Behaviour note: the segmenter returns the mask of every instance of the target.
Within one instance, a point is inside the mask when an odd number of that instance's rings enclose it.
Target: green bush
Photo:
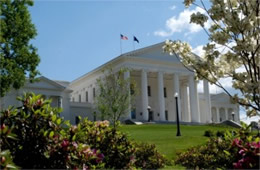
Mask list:
[[[223,134],[223,137],[217,137],[211,138],[205,145],[193,147],[182,153],[178,153],[176,158],[175,163],[192,169],[196,168],[203,169],[218,169],[216,168],[225,169],[230,169],[234,168],[245,169],[259,169],[259,155],[260,141],[259,137],[255,137],[248,133],[247,129],[243,128],[237,134],[232,131],[228,131]]]
[[[59,117],[60,109],[50,107],[50,101],[48,100],[44,101],[39,94],[38,96],[32,94],[28,94],[18,100],[22,101],[23,106],[16,109],[11,108],[1,112],[1,127],[9,127],[14,135],[13,138],[7,137],[3,139],[1,137],[1,151],[9,150],[14,163],[21,168],[30,169],[38,168],[42,169],[45,168],[52,169],[81,168],[103,168],[103,164],[100,158],[101,152],[92,148],[85,142],[80,143],[72,140],[71,131],[71,125]],[[1,135],[5,132],[5,128],[1,128]]]
[[[165,158],[159,154],[154,145],[143,144],[138,146],[128,139],[126,135],[109,126],[109,121],[104,121],[92,122],[86,119],[81,120],[77,126],[72,126],[68,121],[64,121],[60,116],[60,109],[50,107],[50,101],[42,99],[40,95],[26,94],[23,98],[18,99],[24,104],[17,109],[11,108],[1,112],[1,125],[0,132],[1,136],[0,140],[1,148],[0,152],[1,160],[1,169],[17,168],[20,167],[24,169],[100,169],[104,168],[113,169],[132,169],[136,167],[154,169],[164,167]],[[142,166],[137,163],[143,161]]]
[[[105,167],[111,169],[111,168],[120,169],[128,169],[134,166],[134,158],[135,150],[134,146],[131,141],[129,141],[126,135],[119,131],[115,129],[110,127],[108,121],[102,121],[92,122],[86,119],[84,119],[79,123],[77,127],[74,127],[74,135],[76,141],[84,141],[88,143],[91,147],[100,150],[105,156],[103,160]]]
[[[136,143],[135,145],[136,149],[135,158],[136,159],[135,164],[136,168],[147,169],[157,169],[162,168],[168,163],[169,163],[165,157],[158,152],[155,146],[155,145],[143,143]]]
[[[209,137],[213,137],[214,136],[214,132],[211,130],[207,130],[204,132],[204,136]]]

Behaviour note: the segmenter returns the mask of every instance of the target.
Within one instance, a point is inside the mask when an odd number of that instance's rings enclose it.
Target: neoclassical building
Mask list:
[[[135,97],[135,103],[131,106],[131,110],[124,119],[130,119],[134,121],[146,121],[175,122],[176,118],[177,108],[181,122],[200,123],[218,123],[227,120],[233,120],[239,123],[239,108],[238,104],[233,104],[225,93],[215,94],[209,94],[209,85],[207,81],[203,79],[203,93],[198,93],[197,82],[194,78],[194,73],[186,69],[180,62],[176,56],[171,56],[167,53],[163,53],[162,48],[165,43],[160,43],[148,47],[126,53],[119,56],[101,66],[71,82],[51,80],[45,77],[39,77],[40,81],[32,84],[28,82],[24,87],[18,90],[12,90],[4,97],[0,99],[0,109],[6,108],[10,105],[18,106],[22,105],[16,99],[17,96],[21,96],[25,92],[33,92],[37,94],[41,94],[48,99],[52,99],[52,106],[64,108],[61,116],[75,124],[78,116],[87,117],[91,120],[99,119],[92,114],[95,110],[94,105],[95,98],[98,92],[98,88],[96,84],[96,80],[104,75],[102,71],[108,67],[113,67],[115,71],[121,68],[127,68],[130,70],[124,74],[124,78],[130,78],[134,80],[139,90],[139,95]],[[177,98],[178,108],[176,105]]]
[[[140,95],[136,96],[135,103],[125,119],[131,119],[135,121],[168,121],[172,122],[176,121],[177,108],[179,113],[180,121],[184,122],[201,123],[217,123],[226,120],[233,120],[239,123],[239,106],[230,102],[229,98],[225,93],[217,94],[209,94],[209,85],[207,81],[203,79],[203,93],[199,94],[197,87],[197,82],[194,78],[194,73],[185,68],[176,56],[171,56],[161,50],[165,42],[144,48],[126,53],[119,56],[101,66],[71,82],[69,88],[73,90],[71,94],[71,101],[75,103],[89,103],[93,105],[97,91],[96,79],[103,77],[103,70],[108,67],[113,67],[113,70],[118,70],[121,68],[127,68],[131,71],[125,73],[124,78],[130,78],[136,81],[137,87],[140,91]],[[176,97],[177,98],[178,108],[176,105]],[[84,115],[92,115],[92,113],[88,113]]]

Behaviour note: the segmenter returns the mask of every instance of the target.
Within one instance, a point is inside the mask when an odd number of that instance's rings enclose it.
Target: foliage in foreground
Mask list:
[[[33,5],[33,0],[1,0],[0,3],[0,54],[0,96],[4,96],[11,88],[18,89],[23,86],[26,81],[26,75],[29,76],[29,80],[33,81],[38,74],[38,72],[36,68],[40,61],[40,59],[37,53],[37,49],[31,44],[31,40],[34,39],[37,34],[34,24],[33,25],[31,21],[31,17],[29,12],[28,7]]]
[[[240,130],[237,134],[229,131],[226,132],[223,137],[212,137],[205,145],[193,147],[182,153],[178,153],[175,163],[180,164],[188,168],[213,169],[219,168],[224,169],[230,169],[234,168],[239,169],[259,169],[260,150],[260,138],[249,133],[248,128],[244,128]]]
[[[198,12],[191,15],[190,22],[201,26],[205,31],[208,36],[209,42],[203,47],[204,53],[201,57],[193,55],[191,46],[188,43],[179,41],[167,41],[163,49],[171,54],[178,53],[183,64],[189,69],[191,68],[195,71],[197,78],[206,80],[222,89],[231,97],[234,102],[238,103],[246,109],[249,116],[259,115],[260,111],[260,57],[260,9],[260,0],[211,0],[210,6],[204,4],[205,0],[184,0],[185,6],[195,5]],[[224,86],[224,82],[225,78],[232,80],[232,87],[236,89],[240,93],[234,94],[228,88]]]
[[[17,109],[11,108],[1,112],[1,128],[0,132],[1,136],[0,140],[1,148],[0,152],[1,160],[0,164],[2,169],[17,168],[19,167],[29,169],[35,168],[46,169],[99,169],[103,168],[118,169],[122,169],[143,168],[136,163],[140,156],[147,163],[146,167],[159,168],[163,168],[164,157],[158,153],[154,146],[146,145],[145,147],[136,145],[131,141],[129,141],[126,135],[109,126],[109,121],[97,122],[93,122],[83,119],[77,126],[73,126],[59,116],[61,110],[59,109],[50,107],[50,101],[41,99],[41,96],[36,96],[33,94],[28,94],[23,98],[19,98],[23,105]],[[146,147],[154,149],[147,156],[142,156],[143,152],[137,152],[140,150],[144,151]]]
[[[136,167],[144,169],[158,169],[163,167],[167,164],[170,164],[170,162],[162,155],[158,152],[155,146],[156,145],[152,145],[145,143],[136,143],[135,145],[136,149],[135,158],[136,159],[135,163]]]

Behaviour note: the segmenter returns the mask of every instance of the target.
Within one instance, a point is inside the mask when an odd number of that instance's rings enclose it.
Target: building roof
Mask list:
[[[91,71],[87,73],[72,81],[70,84],[76,83],[78,81],[92,74],[105,68],[105,67],[110,65],[122,59],[135,58],[140,58],[147,59],[155,61],[162,61],[168,63],[180,63],[179,59],[178,59],[176,54],[175,54],[172,56],[167,53],[164,53],[162,48],[165,43],[166,42],[161,42],[150,46],[135,50],[122,54],[107,62]]]

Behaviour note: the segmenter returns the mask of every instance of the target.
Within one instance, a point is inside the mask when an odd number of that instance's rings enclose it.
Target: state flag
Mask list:
[[[138,44],[139,42],[139,41],[134,35],[133,39],[134,37],[134,42],[135,40]]]

